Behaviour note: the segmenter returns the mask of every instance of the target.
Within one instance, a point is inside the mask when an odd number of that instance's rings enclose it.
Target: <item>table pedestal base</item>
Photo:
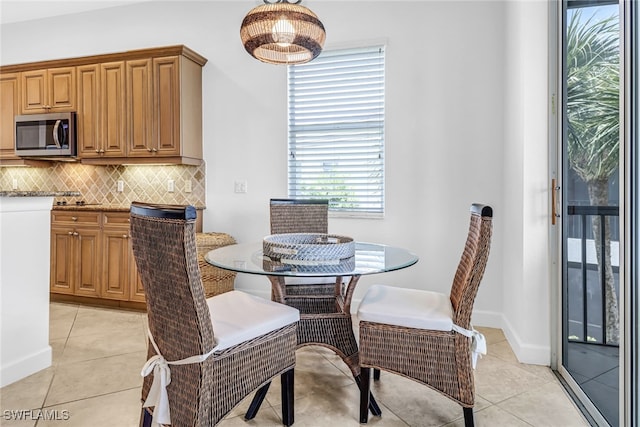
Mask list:
[[[351,277],[345,292],[343,288],[342,277],[337,277],[335,285],[327,288],[333,290],[331,294],[318,294],[311,288],[325,286],[312,284],[289,285],[288,288],[295,288],[301,292],[288,293],[284,278],[280,276],[269,276],[272,286],[272,300],[297,308],[300,312],[300,319],[297,330],[297,342],[298,348],[310,345],[319,345],[329,348],[342,358],[353,374],[356,384],[360,387],[361,381],[358,351],[357,343],[353,331],[350,309],[350,303],[353,292],[360,276],[356,275]],[[267,392],[268,384],[256,392],[245,418],[252,419],[256,414]],[[369,401],[369,408],[374,416],[381,416],[381,411],[375,399],[371,393]],[[308,293],[302,288],[309,288]]]

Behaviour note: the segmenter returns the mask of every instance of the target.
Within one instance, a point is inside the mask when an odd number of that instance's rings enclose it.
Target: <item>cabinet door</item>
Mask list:
[[[104,229],[102,237],[103,241],[103,268],[101,297],[110,299],[125,300],[129,300],[129,282],[130,278],[129,269],[129,265],[130,248],[128,232],[128,228],[115,228],[111,229]]]
[[[54,112],[71,111],[75,111],[76,107],[76,90],[75,67],[63,67],[59,68],[36,70],[22,72],[21,85],[22,93],[22,105],[21,112],[24,114]]]
[[[77,67],[78,99],[78,111],[76,122],[77,130],[76,132],[78,144],[78,155],[83,158],[96,157],[100,156],[99,138],[100,134],[99,108],[100,96],[99,92],[100,88],[99,81],[100,70],[98,64]]]
[[[18,158],[15,154],[14,148],[15,144],[15,134],[14,130],[15,126],[14,117],[19,114],[20,108],[20,81],[18,73],[9,73],[0,75],[0,159],[13,159]]]
[[[78,228],[76,230],[77,236],[75,236],[75,257],[74,262],[77,269],[77,275],[74,290],[75,295],[99,297],[100,289],[100,265],[101,260],[99,255],[101,246],[100,241],[101,232],[99,228],[93,229],[86,229]]]
[[[47,108],[49,112],[64,111],[76,111],[76,71],[75,67],[61,67],[47,70]]]
[[[127,73],[126,85],[127,87],[127,155],[131,157],[136,157],[149,156],[155,148],[152,143],[153,101],[152,90],[153,92],[152,76],[152,63],[151,59],[142,59],[144,60],[127,61],[126,67]]]
[[[179,59],[176,55],[172,57],[153,58],[154,100],[153,131],[153,139],[158,155],[174,156],[180,154],[180,78]]]
[[[46,70],[35,70],[31,71],[26,71],[21,73],[22,102],[21,109],[22,114],[37,113],[42,113],[47,112],[46,89],[47,74]]]
[[[100,98],[101,102],[100,107],[100,134],[101,154],[105,156],[117,157],[121,157],[125,155],[125,88],[124,60],[119,62],[105,63],[101,64],[100,69]]]
[[[75,266],[73,262],[73,244],[75,240],[72,229],[64,227],[60,228],[52,227],[51,232],[51,254],[50,277],[50,289],[51,293],[70,294],[74,293],[73,281],[75,272]]]

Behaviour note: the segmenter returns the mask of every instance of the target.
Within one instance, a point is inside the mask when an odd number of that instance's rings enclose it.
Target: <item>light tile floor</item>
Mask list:
[[[146,356],[146,316],[142,313],[58,303],[50,305],[50,340],[53,350],[53,366],[0,389],[1,426],[58,427],[133,427],[139,425],[141,379],[140,372]],[[545,367],[518,363],[502,332],[498,329],[480,328],[487,338],[488,354],[478,362],[476,373],[477,400],[475,410],[476,426],[556,426],[567,427],[588,425],[550,370]],[[311,346],[298,349],[295,376],[295,426],[358,426],[359,392],[348,369],[334,353],[321,347]],[[462,411],[457,404],[435,392],[410,380],[383,372],[381,381],[373,383],[372,389],[383,412],[382,417],[370,417],[369,426],[463,426]],[[272,386],[256,418],[245,422],[243,415],[249,403],[247,398],[219,425],[223,427],[244,426],[280,426],[280,388],[277,380]],[[38,419],[14,420],[11,411],[33,410],[28,418],[36,418],[42,408],[41,414],[66,419],[50,420]]]

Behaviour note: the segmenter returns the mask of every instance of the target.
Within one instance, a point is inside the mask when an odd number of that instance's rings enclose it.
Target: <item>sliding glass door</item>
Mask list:
[[[562,102],[561,163],[562,285],[562,306],[561,371],[581,399],[597,424],[619,426],[620,326],[620,175],[620,72],[621,54],[619,5],[617,1],[570,0],[562,2]]]

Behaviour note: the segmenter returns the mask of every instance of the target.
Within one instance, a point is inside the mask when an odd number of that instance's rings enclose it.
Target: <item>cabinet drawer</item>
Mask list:
[[[59,224],[73,224],[100,225],[101,212],[92,211],[83,211],[61,210],[57,210],[53,209],[51,214],[52,216],[52,225]]]
[[[120,226],[124,226],[128,227],[130,223],[130,212],[110,212],[106,211],[108,212],[103,212],[103,226],[107,227]]]

